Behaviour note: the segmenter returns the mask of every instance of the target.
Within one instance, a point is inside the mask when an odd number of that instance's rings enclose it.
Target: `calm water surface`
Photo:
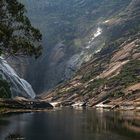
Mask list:
[[[32,140],[140,140],[140,119],[136,117],[136,115],[132,112],[125,112],[121,113],[99,110],[81,110],[67,109],[64,109],[60,110],[55,110],[46,112],[34,113],[16,114],[5,116],[0,116],[0,140],[7,140],[10,136],[14,135],[18,135],[19,139]]]

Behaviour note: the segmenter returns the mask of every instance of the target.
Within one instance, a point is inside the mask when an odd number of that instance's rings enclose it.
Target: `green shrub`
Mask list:
[[[112,97],[117,97],[115,98],[122,97],[125,95],[122,91],[121,91],[120,90],[110,93],[111,98]]]
[[[112,86],[110,85],[115,86],[113,85],[117,86],[118,86],[118,85],[127,87],[128,86],[135,83],[140,82],[140,76],[139,78],[140,72],[140,60],[133,60],[131,61],[127,64],[124,66],[119,75],[116,76],[112,78],[107,81],[107,85]]]
[[[11,95],[10,86],[8,82],[5,80],[1,78],[3,77],[0,77],[0,98],[11,98]]]

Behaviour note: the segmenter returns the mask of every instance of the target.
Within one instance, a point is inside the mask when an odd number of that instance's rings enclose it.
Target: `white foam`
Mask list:
[[[19,77],[16,73],[14,69],[8,64],[6,60],[4,60],[1,56],[0,59],[0,69],[2,73],[2,74],[6,80],[7,79],[11,84],[12,82],[12,87],[13,85],[15,90],[16,89],[15,91],[19,91],[17,92],[20,94],[20,91],[22,91],[26,94],[25,97],[28,96],[32,98],[36,97],[35,96],[35,93],[32,88],[30,84],[25,80]],[[17,95],[17,96],[21,96],[19,95]],[[15,94],[17,94],[16,92]],[[23,94],[22,92],[21,94]]]
[[[89,39],[88,45],[84,48],[89,49],[92,47],[92,44],[95,38],[96,38],[102,34],[102,28],[100,27],[99,26],[94,34],[93,32],[93,36],[92,34],[90,41]]]

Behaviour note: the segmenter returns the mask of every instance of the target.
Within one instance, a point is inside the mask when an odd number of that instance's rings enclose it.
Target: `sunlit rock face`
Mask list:
[[[83,63],[87,61],[91,58],[93,54],[99,52],[104,45],[105,40],[107,40],[105,33],[106,31],[106,27],[103,23],[107,20],[120,13],[123,8],[127,7],[131,0],[124,1],[124,0],[113,1],[107,0],[46,0],[23,0],[25,1],[19,0],[24,3],[27,9],[27,14],[31,20],[33,24],[40,29],[43,35],[43,41],[42,43],[44,48],[42,56],[37,61],[29,60],[29,64],[27,64],[27,69],[24,73],[24,78],[30,82],[37,93],[41,93],[52,88],[61,83],[69,79],[80,67]]]
[[[87,50],[93,54],[93,50],[97,45],[102,46],[97,42],[102,42],[106,44],[102,47],[97,47],[97,49],[94,53],[95,55],[90,57],[90,61],[83,63],[81,67],[71,79],[67,82],[58,86],[52,90],[43,94],[38,97],[46,101],[57,103],[61,106],[79,106],[80,103],[84,102],[84,106],[101,108],[105,108],[127,110],[139,110],[140,100],[140,57],[140,17],[140,6],[139,8],[140,0],[132,0],[121,12],[119,15],[108,18],[103,21],[98,22],[98,26],[93,30],[90,33],[87,44],[85,48],[84,55]],[[72,64],[79,62],[80,57],[76,55],[70,62]],[[105,42],[101,40],[105,38]],[[108,38],[106,40],[105,36]],[[72,67],[74,65],[69,65]]]
[[[35,98],[35,93],[32,88],[30,84],[25,80],[21,78],[17,75],[15,71],[8,63],[8,62],[1,57],[0,60],[0,75],[2,75],[3,79],[7,80],[9,83],[11,87],[12,97],[19,96],[25,97],[28,98]]]

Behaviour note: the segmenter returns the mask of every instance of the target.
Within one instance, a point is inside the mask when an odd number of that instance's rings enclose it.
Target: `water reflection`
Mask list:
[[[102,110],[79,110],[67,109],[63,109],[61,110],[57,110],[48,112],[32,113],[14,115],[1,117],[0,120],[0,140],[11,139],[11,137],[28,140],[84,140],[139,140],[140,138],[140,121],[139,114],[135,114],[134,112],[113,112]]]

